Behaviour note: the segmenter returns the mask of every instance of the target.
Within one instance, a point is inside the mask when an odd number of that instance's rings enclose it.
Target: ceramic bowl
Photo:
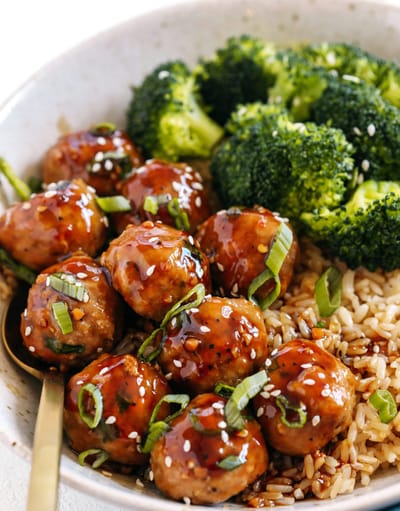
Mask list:
[[[36,74],[0,109],[0,152],[22,176],[31,175],[38,166],[45,150],[63,132],[80,129],[105,120],[124,126],[125,113],[131,94],[130,88],[157,64],[170,59],[181,58],[191,65],[201,56],[208,56],[230,36],[248,33],[283,44],[299,41],[345,41],[357,44],[386,58],[394,58],[400,54],[400,2],[373,0],[190,0],[156,10],[132,19],[93,38],[66,53]],[[40,385],[15,367],[0,347],[0,440],[13,445],[23,458],[29,460]],[[135,484],[135,478],[119,477],[106,478],[98,472],[79,466],[76,457],[64,446],[61,464],[61,478],[69,485],[108,501],[137,510],[181,511],[183,504],[165,500],[155,491],[144,490]],[[296,503],[293,509],[300,511],[315,509],[322,511],[344,509],[348,511],[376,509],[400,500],[399,474],[390,472],[376,476],[370,486],[357,488],[353,494],[341,496],[334,501],[307,501]],[[3,204],[13,199],[12,191],[3,183]],[[238,507],[233,504],[223,504],[224,509]],[[193,505],[192,510],[210,509]]]

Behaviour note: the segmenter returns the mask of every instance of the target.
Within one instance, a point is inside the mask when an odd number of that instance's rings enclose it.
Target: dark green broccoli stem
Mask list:
[[[35,272],[29,268],[17,262],[9,255],[7,251],[0,247],[0,264],[2,264],[13,272],[17,278],[26,282],[29,284],[33,284],[35,281],[37,276]]]
[[[24,201],[29,199],[31,195],[31,191],[28,185],[18,177],[15,173],[12,168],[4,158],[0,157],[0,172],[3,174],[19,196]]]

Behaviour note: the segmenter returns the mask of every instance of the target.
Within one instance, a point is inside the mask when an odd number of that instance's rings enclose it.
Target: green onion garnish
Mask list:
[[[381,422],[386,424],[392,421],[396,416],[398,412],[396,402],[391,392],[387,390],[377,390],[369,397],[369,401],[374,407],[378,411],[379,417]]]
[[[84,302],[88,301],[89,297],[85,288],[81,282],[77,281],[73,274],[63,273],[62,272],[51,274],[48,278],[48,282],[51,287],[55,290],[71,298],[75,299],[79,301]]]
[[[92,429],[96,428],[100,422],[102,416],[103,410],[103,399],[101,391],[98,387],[91,383],[88,383],[80,388],[78,396],[78,408],[81,419],[85,422],[88,427]],[[93,401],[95,411],[94,415],[86,413],[85,405],[86,395],[88,394]]]
[[[279,276],[279,273],[292,244],[293,240],[293,235],[292,231],[286,223],[282,222],[280,225],[265,262],[266,269],[253,279],[248,288],[248,299],[256,303],[263,310],[270,306],[279,296],[281,289],[281,284]],[[274,279],[275,283],[275,287],[266,297],[259,301],[256,300],[254,296],[258,289],[271,279]]]
[[[7,180],[21,199],[25,201],[29,199],[31,195],[31,191],[28,185],[16,175],[9,163],[0,156],[0,172],[5,176]]]
[[[217,466],[225,470],[232,470],[242,465],[246,462],[246,457],[242,454],[244,453],[240,453],[238,456],[234,455],[231,455],[216,463]]]
[[[222,397],[229,398],[232,394],[235,388],[236,387],[226,384],[220,382],[215,385],[214,389],[214,393]]]
[[[190,223],[189,218],[187,212],[182,210],[181,206],[180,206],[178,198],[175,197],[168,202],[167,208],[168,212],[174,220],[175,225],[177,229],[188,231],[190,230]]]
[[[85,345],[78,344],[80,345],[62,343],[58,340],[50,337],[46,337],[45,342],[46,347],[52,351],[57,354],[83,353],[86,350]]]
[[[189,394],[167,394],[160,399],[154,408],[149,421],[147,437],[140,450],[144,453],[149,453],[152,449],[155,443],[169,428],[168,423],[186,408],[190,400]],[[160,408],[163,403],[176,404],[180,406],[177,411],[171,414],[161,421],[156,421]]]
[[[52,310],[55,318],[63,334],[65,335],[73,332],[73,324],[69,313],[67,304],[64,302],[56,302],[52,304]]]
[[[37,275],[35,272],[26,266],[21,264],[17,262],[9,255],[7,251],[0,247],[0,263],[2,264],[13,272],[17,278],[26,282],[29,284],[33,284],[35,282]]]
[[[320,316],[323,317],[330,317],[341,304],[341,272],[334,266],[327,268],[316,283],[314,292],[316,301]]]
[[[145,197],[145,199],[143,203],[143,207],[144,211],[148,212],[154,215],[158,213],[159,204],[156,197],[150,195]]]
[[[106,213],[126,212],[132,210],[131,205],[129,200],[125,197],[121,195],[115,195],[117,196],[100,197],[96,197],[96,202],[102,211]]]
[[[162,349],[162,343],[160,342],[158,346],[149,353],[145,354],[147,347],[151,345],[156,337],[160,334],[164,334],[167,323],[174,317],[178,315],[182,312],[198,306],[203,300],[205,296],[205,286],[202,284],[197,284],[180,300],[173,305],[169,311],[165,315],[159,327],[152,332],[143,342],[139,348],[137,354],[140,359],[150,362],[158,356]],[[187,301],[194,295],[194,299],[190,302]]]
[[[307,412],[301,406],[297,406],[291,405],[286,397],[282,395],[278,395],[275,399],[276,405],[280,409],[281,413],[281,422],[286,426],[290,428],[302,428],[306,424],[307,418]],[[287,416],[288,412],[293,412],[298,415],[298,420],[288,420]]]
[[[105,123],[100,123],[94,126],[90,129],[90,133],[95,136],[109,136],[113,134],[116,130],[117,129],[116,125],[112,123],[104,122]]]
[[[85,465],[86,459],[88,457],[95,456],[94,460],[91,464],[92,468],[98,469],[109,457],[109,454],[105,451],[101,449],[96,448],[92,448],[84,451],[79,454],[78,459],[80,465]]]
[[[236,386],[231,396],[225,406],[225,415],[229,426],[235,429],[242,429],[244,426],[244,420],[240,413],[244,409],[245,409],[251,399],[259,393],[267,382],[269,377],[264,369],[253,375],[246,378]]]

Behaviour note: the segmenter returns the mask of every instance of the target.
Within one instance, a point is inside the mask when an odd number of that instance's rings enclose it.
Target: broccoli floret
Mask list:
[[[264,124],[264,126],[270,125],[272,129],[275,129],[277,125],[283,123],[285,124],[291,120],[289,113],[281,104],[270,104],[257,102],[241,105],[240,105],[234,110],[225,126],[225,130],[229,133],[233,134],[240,130],[247,128],[260,121]]]
[[[223,135],[223,129],[214,122],[206,113],[201,103],[193,75],[185,64],[180,61],[172,61],[158,66],[154,71],[147,75],[141,85],[133,88],[133,96],[127,114],[127,133],[141,149],[145,157],[156,157],[174,161],[191,157],[209,157],[212,149]]]
[[[251,206],[258,204],[279,212],[290,219],[295,226],[300,225],[298,220],[302,211],[311,211],[324,205],[336,207],[347,199],[346,194],[353,181],[354,172],[352,155],[353,149],[340,130],[313,124],[292,123],[279,117],[276,124],[261,120],[250,126],[246,124],[244,129],[236,131],[234,135],[219,147],[211,162],[210,168],[214,183],[225,207],[240,205]]]
[[[220,124],[223,125],[237,105],[258,101],[266,102],[268,88],[275,82],[275,75],[271,71],[268,61],[269,57],[275,53],[275,46],[260,39],[247,35],[243,35],[239,37],[232,37],[227,40],[225,46],[217,50],[211,58],[202,58],[194,71],[200,92],[206,105],[210,108],[209,115]]]
[[[356,151],[354,156],[356,164],[368,179],[385,180],[400,180],[400,110],[383,99],[379,91],[374,87],[361,82],[338,79],[332,79],[320,97],[311,107],[311,119],[319,124],[325,123],[343,130],[347,138],[354,146]]]
[[[357,46],[346,43],[323,43],[304,46],[299,53],[308,61],[317,66],[321,66],[340,75],[345,75],[356,76],[369,84],[377,87],[384,98],[398,107],[400,106],[400,66],[394,62],[388,61],[361,49]]]
[[[371,271],[381,268],[386,271],[390,271],[400,267],[400,183],[391,181],[379,181],[369,180],[358,186],[352,198],[342,207],[332,210],[326,208],[310,213],[304,213],[301,218],[311,239],[330,250],[341,259],[352,269],[362,265]]]

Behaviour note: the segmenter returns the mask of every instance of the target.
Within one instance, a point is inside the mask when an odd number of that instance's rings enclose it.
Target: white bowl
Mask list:
[[[296,41],[346,41],[355,43],[386,58],[394,58],[400,54],[400,2],[385,0],[198,0],[178,3],[138,17],[97,36],[65,54],[43,69],[23,86],[0,111],[0,152],[22,176],[29,176],[38,165],[45,150],[65,129],[78,130],[105,119],[124,127],[125,112],[131,95],[130,86],[139,82],[143,76],[157,64],[169,59],[180,58],[192,64],[201,56],[207,56],[229,36],[250,33],[284,44]],[[0,347],[0,440],[13,446],[23,457],[29,460],[40,385],[12,365]],[[136,486],[134,478],[120,477],[107,478],[92,470],[79,466],[75,457],[64,447],[61,465],[61,478],[68,484],[87,493],[132,509],[176,511],[183,509],[183,504],[165,500],[156,492],[148,493]],[[324,511],[340,509],[368,511],[400,501],[399,473],[390,472],[376,477],[368,488],[357,488],[353,494],[342,496],[333,501],[307,501],[298,503],[293,507],[299,511],[314,509]],[[6,200],[13,199],[12,191],[4,185]],[[223,505],[224,509],[238,507],[234,505]],[[192,506],[194,510],[210,508]]]

